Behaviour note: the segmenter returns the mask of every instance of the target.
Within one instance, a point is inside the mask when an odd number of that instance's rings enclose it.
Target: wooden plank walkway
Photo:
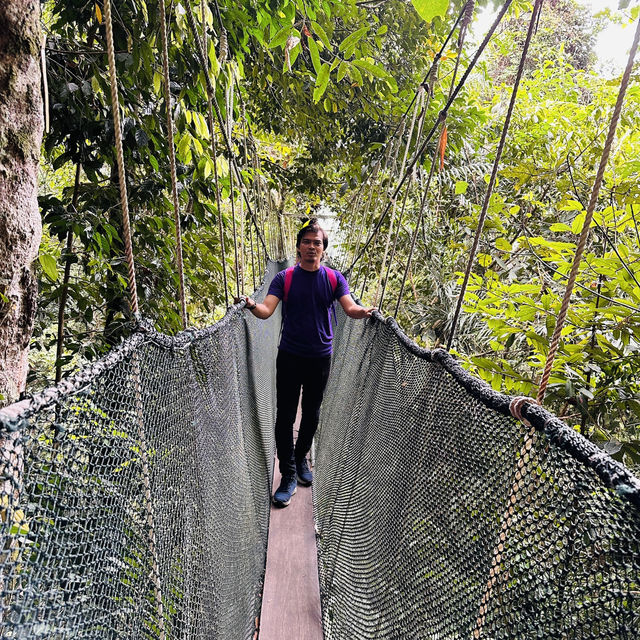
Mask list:
[[[316,546],[311,487],[299,486],[288,507],[284,508],[271,507],[266,570],[258,640],[284,640],[288,638],[299,640],[323,640]],[[274,489],[278,487],[281,478],[275,460],[273,485]]]

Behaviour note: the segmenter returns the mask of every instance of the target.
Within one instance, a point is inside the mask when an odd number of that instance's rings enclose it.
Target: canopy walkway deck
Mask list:
[[[259,640],[280,640],[291,637],[307,640],[323,640],[322,628],[316,545],[313,516],[312,489],[308,487],[299,487],[288,507],[283,509],[275,507],[271,508],[265,580],[259,628]],[[275,465],[273,486],[277,487],[280,480],[280,472]]]
[[[334,360],[317,439],[313,492],[321,611],[308,600],[294,604],[292,594],[310,596],[316,568],[281,563],[290,548],[299,548],[305,561],[313,558],[313,530],[298,532],[296,507],[310,514],[310,490],[301,488],[289,508],[271,515],[270,484],[274,458],[275,358],[280,318],[261,322],[235,309],[213,327],[169,338],[144,325],[100,361],[10,411],[1,411],[0,560],[0,638],[33,639],[253,640],[260,617],[262,640],[320,637],[293,631],[289,616],[306,612],[308,633],[318,633],[319,610],[325,640],[593,639],[636,640],[640,622],[640,482],[624,467],[534,402],[523,406],[518,420],[517,403],[469,375],[447,352],[422,350],[389,321],[351,321],[339,315]],[[270,518],[273,543],[279,526],[286,533],[266,556]],[[307,549],[292,538],[303,536]]]

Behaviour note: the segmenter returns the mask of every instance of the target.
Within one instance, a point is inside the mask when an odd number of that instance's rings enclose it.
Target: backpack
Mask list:
[[[286,303],[288,299],[288,295],[291,285],[295,266],[286,268],[285,273],[283,302]],[[323,266],[319,267],[327,276],[333,294],[335,294],[337,286],[337,277],[334,270]],[[337,319],[334,303],[332,307],[335,324],[337,325]]]

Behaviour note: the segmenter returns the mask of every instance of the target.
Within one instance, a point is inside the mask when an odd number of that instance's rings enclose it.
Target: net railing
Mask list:
[[[521,410],[532,426],[510,417],[510,399],[470,376],[445,351],[424,351],[408,340],[393,321],[350,321],[340,312],[334,358],[318,436],[314,493],[324,634],[326,640],[476,639],[637,639],[640,626],[640,483],[627,470],[540,407],[529,404]],[[235,309],[214,327],[169,338],[143,326],[105,358],[49,390],[0,413],[1,442],[0,485],[0,634],[3,639],[255,639],[264,574],[274,447],[275,357],[280,328],[279,315],[265,322]],[[257,300],[279,267],[272,263]]]
[[[2,442],[0,526],[1,638],[73,639],[159,639],[190,638],[251,639],[255,636],[265,564],[274,447],[275,383],[274,362],[280,327],[279,315],[264,323],[236,308],[213,327],[169,337],[142,328],[101,360],[59,385],[1,414]],[[266,282],[277,272],[277,264],[270,264]]]
[[[627,640],[640,638],[640,483],[626,469],[538,405],[526,405],[522,412],[532,426],[510,417],[511,398],[498,393],[463,370],[447,352],[422,350],[401,333],[394,321],[358,323],[341,316],[335,346],[335,356],[316,446],[317,455],[314,494],[324,635],[326,640],[592,639]]]

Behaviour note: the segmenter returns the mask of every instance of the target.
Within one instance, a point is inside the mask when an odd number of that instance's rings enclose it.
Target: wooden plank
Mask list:
[[[288,507],[278,508],[272,505],[270,519],[266,571],[259,634],[259,640],[282,640],[286,638],[295,638],[301,640],[323,640],[315,533],[311,487],[299,486]],[[280,477],[276,460],[273,483],[274,490],[279,485]]]

